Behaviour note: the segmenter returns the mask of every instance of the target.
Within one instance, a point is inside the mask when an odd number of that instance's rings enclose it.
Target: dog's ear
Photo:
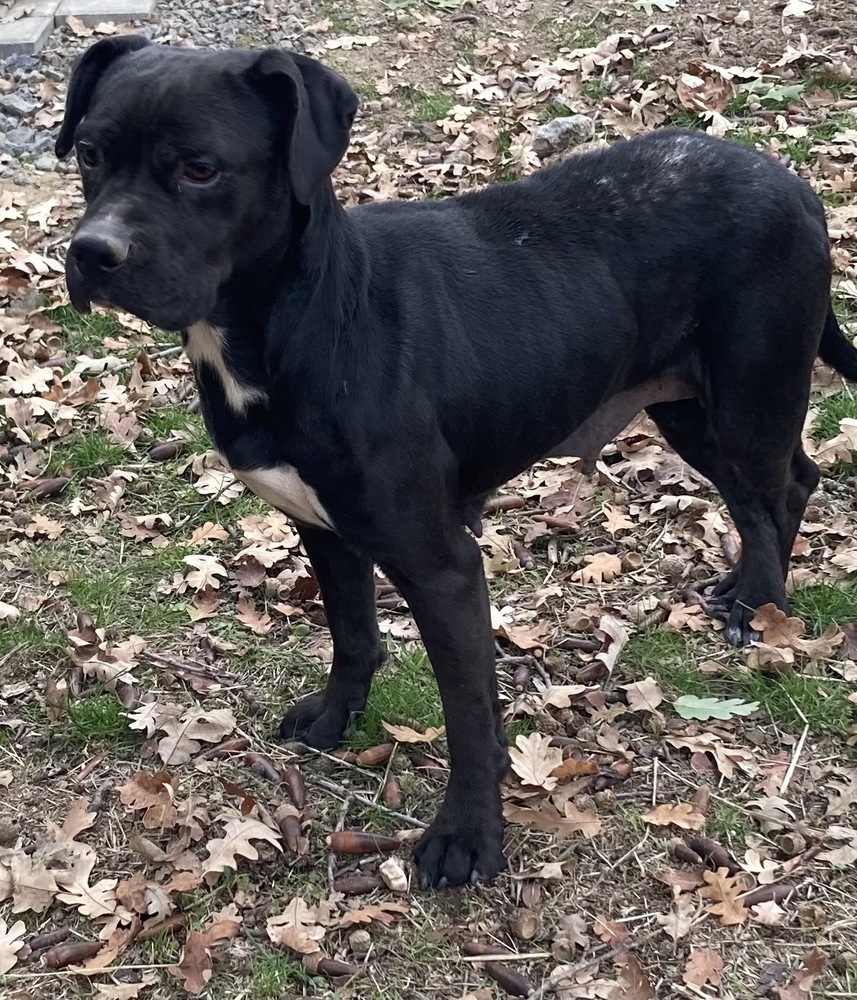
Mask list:
[[[344,78],[315,60],[298,54],[272,49],[261,52],[251,71],[251,76],[278,112],[285,112],[288,132],[287,145],[290,180],[296,199],[307,206],[319,184],[332,173],[347,149],[351,129],[359,102],[357,96]]]
[[[96,85],[107,68],[120,57],[148,45],[149,41],[143,36],[127,35],[102,39],[93,45],[79,58],[74,67],[67,97],[65,113],[55,145],[57,158],[63,158],[73,149],[75,130],[87,111]]]

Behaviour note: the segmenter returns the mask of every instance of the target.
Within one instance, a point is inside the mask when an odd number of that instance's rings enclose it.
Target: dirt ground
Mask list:
[[[319,754],[272,739],[285,705],[322,684],[332,649],[316,584],[292,526],[237,484],[208,443],[179,339],[124,315],[78,316],[67,303],[61,271],[64,243],[81,206],[77,177],[26,170],[31,183],[0,189],[0,532],[0,993],[9,1000],[326,997],[401,1000],[557,995],[562,1000],[724,997],[800,1000],[857,996],[857,504],[857,396],[836,374],[817,366],[805,442],[823,474],[792,553],[793,618],[760,610],[761,644],[734,651],[700,607],[700,593],[737,560],[741,544],[718,495],[639,418],[603,451],[594,476],[584,476],[570,459],[544,463],[515,479],[489,506],[482,540],[497,642],[497,667],[515,765],[503,788],[509,872],[490,885],[426,894],[411,883],[410,846],[436,810],[448,771],[439,697],[407,607],[379,574],[378,616],[391,656],[341,754]],[[849,336],[857,332],[857,7],[843,0],[727,5],[684,0],[605,4],[482,0],[308,1],[267,6],[271,26],[288,12],[304,24],[300,46],[346,73],[363,100],[350,149],[334,178],[344,205],[391,198],[437,198],[522,177],[542,166],[531,140],[545,122],[576,113],[590,118],[593,138],[556,156],[572,155],[673,123],[763,150],[805,178],[828,209],[836,312]],[[64,86],[45,91],[39,126],[53,129],[61,116]],[[357,853],[371,835],[396,838],[380,853]],[[108,30],[69,29],[82,47]],[[240,44],[265,45],[267,36],[255,27]]]

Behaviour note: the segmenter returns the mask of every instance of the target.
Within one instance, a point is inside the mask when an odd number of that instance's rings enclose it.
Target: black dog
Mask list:
[[[764,156],[695,133],[667,130],[571,160],[523,181],[436,203],[389,203],[342,211],[329,177],[346,149],[358,101],[345,80],[309,58],[284,52],[204,52],[151,45],[138,36],[95,43],[75,68],[56,152],[63,157],[76,145],[88,208],[70,244],[66,274],[72,302],[83,311],[94,301],[123,308],[161,327],[184,330],[210,434],[240,479],[261,496],[295,518],[320,584],[336,651],[327,690],[299,701],[282,722],[282,732],[324,749],[337,745],[352,714],[361,711],[383,652],[375,620],[373,562],[381,566],[409,603],[433,663],[447,720],[451,775],[442,809],[415,851],[423,885],[455,884],[493,876],[504,867],[498,779],[508,764],[496,695],[494,649],[477,532],[487,493],[548,454],[591,456],[635,413],[645,406],[675,451],[718,486],[741,534],[744,556],[711,601],[735,644],[749,640],[753,609],[770,601],[787,610],[784,582],[793,541],[818,472],[800,444],[814,359],[819,355],[850,379],[857,379],[857,357],[831,313],[828,240],[822,206],[807,185]]]

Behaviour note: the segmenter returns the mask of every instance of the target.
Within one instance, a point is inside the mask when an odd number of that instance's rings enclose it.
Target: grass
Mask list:
[[[427,655],[422,647],[415,644],[402,644],[390,648],[390,662],[375,676],[365,710],[358,722],[358,727],[349,737],[348,744],[356,749],[376,745],[389,739],[381,722],[408,725],[421,731],[430,726],[438,727],[443,725],[443,713],[436,682]]]
[[[456,103],[451,96],[442,91],[430,91],[409,85],[401,88],[403,99],[411,111],[415,120],[423,122],[434,122],[446,118]]]
[[[126,332],[112,315],[101,313],[80,314],[70,304],[46,310],[47,317],[63,328],[63,338],[67,349],[71,353],[82,353],[97,349],[103,353],[103,342],[106,337],[128,336]]]
[[[857,622],[857,586],[838,586],[831,584],[822,583],[798,588],[791,597],[792,612],[805,620],[814,634],[819,635],[832,623],[840,627],[846,624]]]
[[[580,91],[581,96],[589,100],[596,101],[601,101],[604,97],[609,96],[610,90],[605,81],[600,79],[587,81],[582,84]]]
[[[622,654],[622,662],[632,669],[634,675],[641,678],[650,674],[659,682],[668,698],[689,694],[702,697],[711,694],[711,681],[707,675],[699,673],[689,652],[687,642],[681,634],[659,628],[652,628],[635,636],[629,641]]]
[[[121,446],[110,441],[106,433],[99,429],[93,429],[84,436],[73,437],[51,449],[47,474],[53,476],[58,475],[67,470],[73,475],[90,475],[108,472],[130,461],[129,453]]]
[[[126,711],[114,693],[102,692],[80,699],[69,699],[65,723],[58,730],[59,739],[66,744],[76,744],[88,747],[94,743],[102,743],[113,744],[121,742],[136,742],[136,737],[128,728],[128,724],[122,713]]]
[[[812,431],[813,438],[819,442],[832,438],[839,433],[839,424],[842,419],[849,418],[857,418],[857,398],[853,389],[849,387],[827,397],[819,404],[816,418],[813,424]]]
[[[297,962],[280,953],[274,953],[259,947],[253,956],[252,965],[253,972],[248,995],[255,1000],[275,1000],[285,995],[289,986],[303,983],[310,985],[312,981]]]
[[[759,671],[740,674],[739,680],[751,700],[757,701],[778,726],[790,732],[799,732],[807,724],[811,733],[818,736],[843,736],[847,733],[852,720],[852,705],[846,698],[847,691],[838,683],[789,671],[773,675]]]
[[[750,826],[745,812],[728,803],[712,800],[706,825],[706,835],[720,841],[726,841],[730,846],[734,843],[739,853],[744,850],[741,846],[750,830]]]

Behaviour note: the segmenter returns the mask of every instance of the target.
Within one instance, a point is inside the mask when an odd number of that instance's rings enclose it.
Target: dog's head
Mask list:
[[[344,79],[310,58],[278,50],[211,52],[156,46],[138,35],[97,41],[79,60],[72,75],[65,114],[55,146],[59,158],[76,149],[87,207],[70,243],[66,272],[69,291],[74,307],[86,312],[91,302],[116,306],[166,329],[182,329],[209,317],[222,284],[268,255],[283,255],[292,230],[295,206],[309,206],[329,188],[329,176],[345,152],[358,100]]]

